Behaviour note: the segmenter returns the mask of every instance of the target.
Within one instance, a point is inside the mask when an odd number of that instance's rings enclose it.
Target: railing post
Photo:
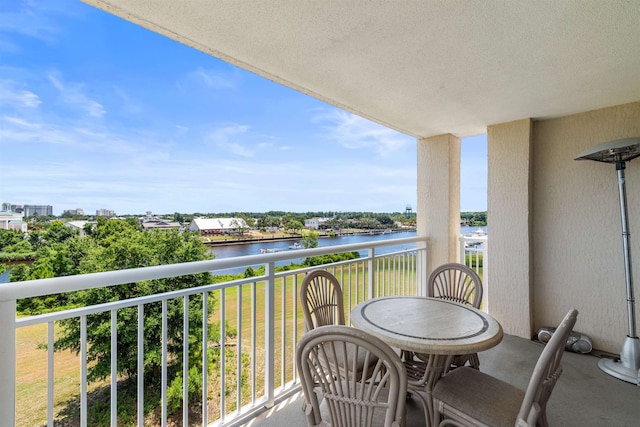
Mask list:
[[[7,301],[0,301],[0,344],[0,381],[0,414],[2,414],[2,425],[15,426],[16,390],[16,329],[15,325],[16,313],[16,300],[11,300]]]
[[[265,299],[265,385],[266,401],[265,406],[269,408],[273,407],[275,403],[274,387],[275,383],[275,262],[270,262],[265,265],[266,274]]]
[[[367,299],[375,298],[374,292],[375,280],[374,276],[375,260],[375,248],[369,248],[369,258],[367,264],[368,273],[367,276]]]
[[[416,256],[417,270],[417,292],[419,296],[427,296],[426,287],[428,275],[427,262],[427,239],[416,242],[417,250]]]
[[[488,313],[489,308],[488,305],[488,299],[489,279],[488,268],[489,258],[487,255],[489,242],[487,237],[483,242],[482,255],[482,280],[484,289],[482,301],[482,308],[483,306]]]

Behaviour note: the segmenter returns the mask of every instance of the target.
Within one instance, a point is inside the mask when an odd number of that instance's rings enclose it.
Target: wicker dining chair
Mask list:
[[[345,325],[345,318],[343,292],[340,283],[334,275],[325,270],[319,269],[309,272],[302,281],[300,296],[305,322],[305,327],[307,331],[314,329],[321,326],[336,325]],[[362,354],[358,355],[354,354],[347,354],[349,362],[356,360],[358,372],[362,372],[364,361]],[[344,369],[339,365],[333,367],[335,371],[340,372]]]
[[[304,317],[306,330],[310,330],[320,326],[333,325],[345,325],[345,320],[344,303],[342,287],[336,277],[326,270],[318,269],[310,272],[304,277],[301,287],[300,296]]]
[[[370,426],[401,427],[405,425],[407,384],[405,368],[398,355],[386,344],[379,339],[361,330],[341,325],[321,326],[306,333],[296,347],[296,361],[304,395],[308,426],[330,425],[334,427],[365,427]],[[360,375],[355,364],[347,359],[346,354],[355,354],[364,361],[364,369],[372,373],[368,378]],[[337,376],[330,366],[344,366],[343,375]],[[322,398],[320,403],[318,395]]]
[[[560,363],[564,352],[567,339],[575,324],[578,312],[573,308],[567,313],[556,331],[543,350],[537,362],[525,391],[485,373],[466,367],[453,370],[441,378],[434,387],[432,394],[434,406],[434,414],[433,425],[447,426],[451,425],[460,426],[525,427],[548,426],[546,411],[547,402],[562,371]]]
[[[435,297],[474,307],[479,309],[482,301],[483,289],[482,281],[476,272],[468,266],[457,263],[448,263],[440,266],[433,271],[428,279],[427,288],[427,297]],[[448,369],[467,365],[479,370],[480,363],[477,353],[466,355],[456,355],[450,362]]]
[[[448,263],[440,266],[431,273],[427,282],[427,296],[439,298],[474,307],[479,308],[482,300],[483,288],[481,280],[475,271],[465,265],[457,263]],[[403,358],[409,377],[409,388],[421,389],[427,381],[427,369],[429,355],[415,354],[411,352],[402,351]],[[457,367],[468,365],[478,370],[480,363],[477,353],[452,356],[447,365],[447,371]]]

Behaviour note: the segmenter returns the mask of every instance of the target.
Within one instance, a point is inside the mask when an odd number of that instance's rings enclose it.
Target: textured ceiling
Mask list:
[[[640,0],[550,0],[546,1],[504,0],[397,1],[301,0],[240,1],[236,0],[82,0],[109,12],[270,79],[412,136],[421,137],[450,133],[461,137],[485,133],[488,125],[526,118],[551,118],[640,100]]]

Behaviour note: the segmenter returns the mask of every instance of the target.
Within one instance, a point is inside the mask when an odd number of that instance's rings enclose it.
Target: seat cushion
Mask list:
[[[525,392],[520,389],[489,375],[468,367],[462,367],[449,372],[440,379],[434,388],[433,395],[435,406],[439,405],[438,401],[450,406],[474,419],[491,426],[500,427],[514,427]]]

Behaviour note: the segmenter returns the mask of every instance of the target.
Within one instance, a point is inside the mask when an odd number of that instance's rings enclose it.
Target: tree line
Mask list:
[[[0,230],[0,250],[23,248],[35,252],[35,260],[30,264],[12,265],[9,278],[13,282],[204,260],[214,258],[196,233],[173,230],[149,230],[144,233],[137,219],[111,220],[100,216],[95,224],[85,229],[85,236],[57,221],[26,236],[10,230]],[[169,383],[167,393],[169,413],[178,413],[183,404],[197,405],[202,388],[202,340],[203,296],[199,293],[188,297],[189,329],[187,338],[183,335],[183,319],[184,307],[182,298],[167,300],[167,331]],[[213,276],[208,272],[190,275],[152,280],[73,292],[21,299],[17,303],[17,313],[32,315],[76,307],[83,307],[191,288],[232,280],[239,277]],[[162,304],[158,302],[144,305],[144,376],[146,408],[151,412],[158,406],[162,363]],[[117,310],[117,371],[123,386],[123,393],[119,393],[119,408],[126,408],[131,402],[125,399],[129,392],[135,393],[137,373],[137,306]],[[111,348],[110,311],[86,316],[88,379],[90,383],[103,380],[111,374]],[[80,318],[61,320],[54,344],[55,351],[69,350],[78,354],[80,350]],[[190,342],[188,384],[193,401],[182,403],[182,344],[185,338]],[[213,382],[218,374],[221,355],[220,346],[207,346],[207,361]],[[308,258],[304,262],[305,266],[357,258],[358,252]],[[108,414],[108,405],[98,405],[90,409],[89,421],[93,426]],[[220,325],[209,323],[209,343],[220,343]],[[207,318],[211,318],[216,302],[215,294],[210,292]],[[244,277],[260,275],[265,271],[248,268]],[[310,235],[305,247],[317,246],[317,236]],[[233,328],[226,327],[227,335],[230,339],[237,333]],[[225,349],[228,358],[233,358],[234,349]],[[292,265],[277,268],[284,270],[298,268]],[[119,422],[127,423],[119,413]]]

